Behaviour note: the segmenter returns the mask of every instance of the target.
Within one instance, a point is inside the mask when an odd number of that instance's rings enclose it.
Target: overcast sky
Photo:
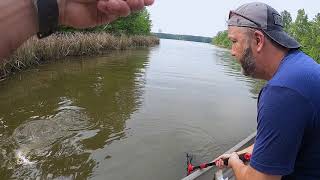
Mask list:
[[[225,30],[227,27],[226,22],[229,10],[234,9],[243,4],[249,2],[254,2],[254,0],[183,0],[155,0],[155,4],[148,8],[153,24],[152,32],[158,32],[160,28],[163,33],[169,33],[182,34],[208,36],[212,38],[218,31]],[[320,0],[260,0],[260,2],[264,2],[270,5],[280,12],[286,10],[290,12],[294,20],[296,16],[298,9],[304,8],[308,15],[309,19],[313,19],[317,13],[320,13]]]

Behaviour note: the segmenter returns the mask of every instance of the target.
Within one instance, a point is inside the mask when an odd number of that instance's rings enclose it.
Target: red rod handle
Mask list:
[[[215,166],[215,162],[212,162],[208,163],[202,163],[198,166],[193,166],[190,162],[188,165],[188,169],[187,167],[188,173],[188,175],[192,173],[192,171],[196,170],[197,169],[203,169],[210,166]],[[244,162],[249,162],[251,158],[251,154],[249,153],[244,153],[239,155],[239,159],[240,159]],[[223,159],[224,163],[224,165],[228,166],[228,162],[229,158],[225,158],[227,159]]]

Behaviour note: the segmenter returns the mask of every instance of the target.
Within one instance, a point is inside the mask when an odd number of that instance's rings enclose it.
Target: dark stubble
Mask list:
[[[256,68],[255,59],[254,59],[251,47],[249,47],[245,49],[243,54],[240,60],[240,63],[242,67],[242,72],[245,76],[249,76],[254,77],[254,75]]]

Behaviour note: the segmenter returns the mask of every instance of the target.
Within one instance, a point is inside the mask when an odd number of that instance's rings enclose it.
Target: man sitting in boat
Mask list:
[[[229,158],[228,166],[232,168],[238,180],[259,180],[270,179],[274,180],[283,179],[307,180],[312,179],[320,179],[320,167],[318,163],[320,160],[320,131],[320,65],[304,53],[299,50],[300,46],[298,42],[284,32],[282,18],[278,12],[267,4],[254,2],[242,5],[234,11],[230,11],[228,23],[228,36],[232,43],[231,53],[237,60],[241,64],[244,75],[268,81],[261,91],[258,100],[257,134],[255,144],[241,152],[252,151],[252,156],[249,165],[245,165],[239,158],[237,153],[225,154],[216,159],[216,165],[223,168],[223,163],[222,159]]]

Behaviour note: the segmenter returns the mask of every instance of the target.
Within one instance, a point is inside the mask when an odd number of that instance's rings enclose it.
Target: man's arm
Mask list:
[[[0,3],[0,35],[1,39],[0,44],[0,61],[1,61],[8,56],[26,40],[37,32],[38,27],[36,17],[36,11],[33,4],[31,0],[1,0]]]
[[[57,0],[59,9],[59,24],[71,26],[77,28],[83,28],[92,27],[110,22],[122,16],[126,16],[135,11],[142,10],[145,6],[153,4],[154,0],[77,0]],[[21,45],[26,40],[37,33],[38,31],[37,13],[32,0],[0,0],[0,63]]]
[[[212,161],[216,163],[216,167],[217,166],[220,168],[224,168],[225,166],[223,159],[230,158],[231,154],[225,154],[221,155],[217,158],[214,160]],[[238,155],[245,153],[249,153],[252,154],[254,146],[254,144],[253,144],[248,147],[237,152]]]
[[[225,167],[225,166],[222,159],[229,158],[228,165],[233,169],[235,176],[237,180],[253,180],[251,179],[258,180],[280,180],[281,176],[270,175],[263,173],[260,172],[256,170],[249,165],[245,165],[239,158],[238,154],[247,153],[253,154],[252,153],[254,145],[253,143],[252,145],[242,150],[237,152],[238,153],[226,154],[222,155],[215,160],[218,167],[221,168]]]
[[[253,150],[254,144],[253,144],[248,147],[242,150],[237,152],[237,154],[249,153],[252,154]]]
[[[280,180],[281,178],[281,176],[273,175],[266,174],[258,171],[253,168],[249,165],[245,165],[239,158],[237,154],[238,153],[232,153],[229,159],[229,166],[233,169],[235,176],[237,180],[253,180],[251,179],[258,180]]]
[[[239,160],[238,154],[234,153],[229,157],[229,165],[234,171],[236,178],[239,180],[255,179],[260,180],[268,179],[275,180],[280,179],[282,176],[290,174],[294,171],[295,163],[302,141],[304,135],[304,131],[307,126],[309,120],[313,118],[314,111],[308,100],[305,97],[293,90],[288,88],[268,85],[264,90],[258,105],[258,120],[257,135],[249,167],[245,165]]]

